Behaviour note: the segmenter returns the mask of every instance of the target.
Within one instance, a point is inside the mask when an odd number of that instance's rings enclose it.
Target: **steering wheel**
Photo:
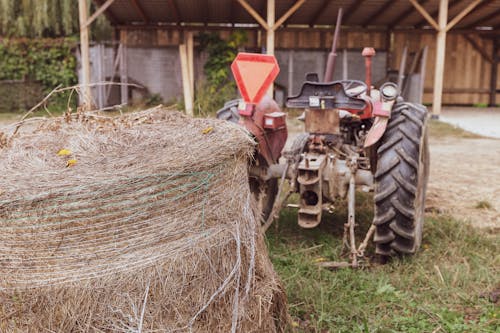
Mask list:
[[[344,89],[347,96],[352,97],[358,96],[366,92],[367,90],[367,86],[363,81],[357,80],[341,80],[340,82],[343,86]]]

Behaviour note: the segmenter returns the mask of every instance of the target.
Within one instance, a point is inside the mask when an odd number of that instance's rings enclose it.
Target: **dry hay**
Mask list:
[[[0,154],[0,332],[270,332],[283,331],[287,321],[285,297],[267,256],[267,250],[257,227],[247,180],[247,161],[254,145],[245,131],[229,123],[211,119],[191,119],[158,108],[115,118],[82,114],[35,122],[12,137],[13,128],[3,129],[5,141]]]

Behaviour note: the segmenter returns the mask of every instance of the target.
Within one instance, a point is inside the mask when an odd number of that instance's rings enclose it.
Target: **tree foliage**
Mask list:
[[[236,86],[233,80],[230,71],[230,66],[239,50],[247,40],[247,34],[243,31],[236,31],[231,33],[227,40],[222,39],[218,33],[200,33],[197,37],[199,50],[207,53],[208,58],[204,66],[204,73],[207,80],[198,89],[195,103],[198,113],[204,115],[211,114],[224,105],[228,100],[236,98]]]
[[[0,0],[0,36],[9,37],[54,37],[69,36],[77,34],[79,30],[78,1],[72,0]],[[98,19],[96,23],[92,25],[92,31],[95,37],[101,36],[104,32],[109,34],[111,31],[110,25],[102,14]],[[95,10],[94,5],[90,0],[87,0],[90,10]]]

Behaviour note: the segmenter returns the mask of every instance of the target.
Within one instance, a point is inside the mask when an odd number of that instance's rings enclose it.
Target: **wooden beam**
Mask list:
[[[451,0],[453,1],[449,1],[449,11],[450,11],[464,0]],[[422,18],[422,20],[416,23],[414,26],[420,28],[428,24],[428,21],[424,18]],[[433,18],[435,20],[437,20],[437,17],[439,13],[439,5],[438,8],[430,14]],[[468,1],[470,0],[465,0]]]
[[[394,1],[393,0],[389,0],[383,4],[380,8],[367,19],[364,21],[362,25],[365,26],[371,25],[369,24],[377,19],[384,13],[389,9],[389,7],[393,5]]]
[[[193,116],[193,100],[189,76],[189,70],[187,50],[186,44],[179,45],[179,50],[181,65],[182,82],[183,88],[183,92],[186,112],[189,116]]]
[[[490,106],[496,106],[497,81],[498,75],[498,69],[499,57],[498,52],[500,47],[500,43],[498,39],[494,39],[493,42],[493,51],[492,55],[493,60],[491,68],[490,85],[489,107]]]
[[[485,51],[485,50],[480,47],[477,43],[471,36],[467,34],[463,34],[463,36],[473,47],[478,53],[480,53],[483,58],[491,64],[493,63],[493,58],[490,57]]]
[[[266,53],[269,55],[274,55],[275,45],[275,28],[274,30],[275,24],[275,0],[267,0],[267,25],[268,27],[266,33]],[[273,99],[274,84],[272,83],[267,91],[267,95]]]
[[[411,3],[424,18],[437,30],[439,30],[438,24],[436,22],[428,13],[423,6],[429,0],[425,0],[421,2],[423,3],[419,3],[415,0],[409,0]],[[391,23],[390,26],[393,27],[403,19],[398,19],[400,20],[396,20],[396,23]],[[409,13],[406,15],[408,15],[413,11],[409,12],[408,11],[404,14]]]
[[[83,23],[85,27],[87,27],[97,19],[97,17],[101,15],[115,0],[107,0],[99,9],[94,12],[90,18],[86,19],[85,23],[84,21]],[[86,9],[85,12],[86,12],[85,16],[86,14],[86,18],[88,14]],[[81,26],[82,22],[80,22],[80,24]]]
[[[90,87],[90,62],[89,39],[88,19],[87,17],[88,13],[87,0],[78,0],[79,12],[80,34],[81,62],[82,60],[82,95],[80,101],[80,105],[85,105],[89,108],[92,103],[92,97]]]
[[[367,0],[355,0],[345,11],[345,13],[343,17],[343,22],[348,23],[349,17],[350,19],[355,12],[362,4],[362,3],[366,1]]]
[[[480,26],[492,19],[497,17],[500,16],[500,9],[497,9],[489,14],[478,19],[469,24],[465,27],[466,29],[471,28],[473,28],[477,26]]]
[[[108,19],[112,25],[116,25],[120,23],[119,22],[115,15],[112,13],[111,9],[106,9],[108,10],[104,11],[104,14]],[[103,5],[104,1],[105,0],[94,0],[95,4],[100,7]]]
[[[266,40],[266,53],[270,55],[274,55],[275,41],[275,28],[274,30],[275,22],[275,0],[267,0],[267,24],[268,28],[266,34],[267,39]]]
[[[436,41],[436,58],[434,78],[433,103],[433,117],[438,118],[441,112],[442,100],[443,87],[444,75],[445,57],[446,39],[446,29],[448,13],[448,0],[440,0],[439,5],[438,27],[438,31]]]
[[[314,26],[317,22],[318,20],[325,11],[332,1],[330,0],[323,0],[322,4],[320,6],[316,12],[314,13],[312,17],[309,21],[309,26]],[[391,1],[393,0],[389,0]]]
[[[476,7],[482,0],[476,0],[471,3],[465,8],[455,17],[448,23],[446,27],[446,31],[448,31],[453,28],[453,27]]]
[[[269,30],[269,27],[265,20],[260,16],[254,8],[250,5],[248,3],[246,0],[237,0],[244,9],[261,25],[264,29]]]
[[[289,8],[287,12],[280,18],[277,20],[273,26],[274,31],[275,30],[278,28],[292,15],[301,7],[306,0],[298,0],[293,6]]]
[[[135,9],[140,15],[142,17],[143,21],[147,23],[148,22],[150,21],[144,10],[137,0],[130,0],[132,3]]]
[[[177,23],[178,25],[181,21],[182,23],[182,18],[180,14],[180,12],[177,5],[176,0],[167,0],[167,3],[169,7],[172,12]]]

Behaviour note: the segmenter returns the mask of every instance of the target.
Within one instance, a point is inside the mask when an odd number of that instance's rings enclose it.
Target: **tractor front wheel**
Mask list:
[[[424,106],[407,103],[397,103],[393,109],[390,120],[377,152],[378,159],[375,177],[375,210],[374,223],[376,227],[374,238],[376,245],[376,253],[383,256],[390,256],[394,254],[414,254],[419,248],[421,244],[424,219],[425,197],[429,172],[429,155],[427,133],[427,111]]]
[[[264,224],[269,217],[272,211],[277,194],[278,190],[278,179],[272,178],[266,181],[252,177],[250,177],[249,180],[250,189],[256,201],[257,205],[257,209],[261,223]]]

